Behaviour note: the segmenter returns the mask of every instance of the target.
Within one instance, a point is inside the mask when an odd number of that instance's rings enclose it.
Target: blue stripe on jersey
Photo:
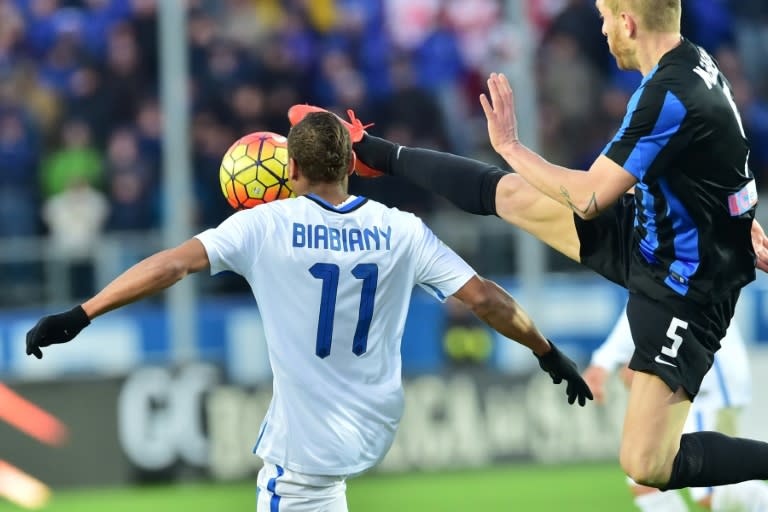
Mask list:
[[[275,491],[277,478],[278,478],[284,474],[284,469],[280,466],[276,464],[277,475],[269,480],[267,485],[267,489],[272,495],[270,502],[270,512],[279,512],[279,505],[281,497],[277,495]]]
[[[605,155],[610,149],[612,145],[623,137],[629,125],[643,93],[645,84],[653,77],[658,69],[658,64],[646,77],[644,77],[639,87],[635,91],[631,97],[627,107],[627,112],[625,115],[621,126],[615,137],[607,144],[602,153]]]
[[[621,127],[615,136],[605,147],[601,153],[605,156],[609,151],[614,143],[620,140],[624,135],[631,121],[633,115],[636,109],[643,92],[643,84],[633,93],[627,107],[627,112],[624,117]]]
[[[638,180],[642,179],[659,154],[669,142],[672,137],[678,132],[687,113],[687,109],[672,92],[668,91],[652,133],[639,139],[632,152],[624,163],[623,168],[635,176]]]
[[[446,298],[444,294],[436,287],[430,284],[425,283],[423,284],[432,290],[433,290],[437,297],[442,301],[446,300]]]
[[[717,357],[714,358],[713,370],[715,371],[719,386],[723,399],[725,407],[731,407],[731,401],[727,386],[726,385],[724,374],[721,365],[720,365]]]
[[[307,194],[308,197],[322,204],[328,208],[339,213],[345,213],[355,209],[359,205],[367,199],[361,195],[357,197],[348,203],[341,207],[337,207],[328,202],[315,194]]]
[[[656,73],[657,72],[659,67],[658,64],[649,72],[649,74],[644,77],[642,79],[640,87],[644,86]]]
[[[688,291],[688,281],[697,270],[700,262],[698,229],[685,207],[671,190],[666,178],[660,178],[658,182],[668,204],[667,216],[673,221],[672,227],[674,234],[673,244],[675,255],[675,261],[669,266],[670,275],[665,279],[665,283],[671,288],[682,295],[686,295]]]
[[[265,421],[258,436],[256,443],[253,449],[253,453],[257,453],[256,452],[264,434],[267,424],[267,422]]]
[[[646,184],[640,181],[635,187],[641,191],[641,208],[640,213],[643,219],[642,224],[645,230],[645,236],[640,240],[639,247],[642,255],[648,263],[658,263],[655,253],[659,246],[657,228],[655,217],[656,216],[654,195],[649,192]],[[635,226],[639,223],[637,214],[635,220]]]

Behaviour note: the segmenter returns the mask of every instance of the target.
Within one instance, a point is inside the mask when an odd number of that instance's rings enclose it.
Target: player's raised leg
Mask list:
[[[444,197],[466,212],[481,215],[497,215],[512,224],[521,228],[575,261],[580,261],[580,246],[572,211],[563,205],[541,193],[518,175],[479,161],[446,153],[419,148],[404,147],[374,136],[367,134],[354,147],[360,160],[386,174],[405,178],[410,181]]]
[[[501,169],[496,166],[456,155],[426,149],[405,147],[366,133],[364,125],[349,110],[350,121],[341,120],[351,134],[357,159],[356,173],[369,177],[382,174],[402,177],[449,200],[457,207],[469,213],[480,215],[497,215],[512,224],[521,228],[575,261],[580,261],[580,245],[572,210],[542,193],[516,174]],[[294,105],[289,111],[288,116],[291,124],[296,124],[310,112],[325,111],[319,107],[308,105]]]
[[[746,439],[730,437],[720,433],[706,431],[682,434],[691,401],[699,392],[702,380],[710,367],[736,303],[738,292],[734,292],[729,298],[708,306],[689,307],[678,301],[660,302],[638,293],[630,293],[627,315],[635,348],[629,367],[635,371],[625,421],[620,458],[623,469],[637,483],[665,490],[689,487],[707,487],[767,478],[768,443]]]
[[[691,403],[685,391],[681,387],[673,393],[666,383],[658,377],[648,373],[636,372],[633,379],[624,425],[620,455],[620,463],[626,474],[638,483],[658,488],[664,486],[668,481],[679,446],[681,436]]]
[[[765,443],[725,436],[712,430],[681,435],[691,404],[685,391],[681,388],[672,393],[663,379],[651,374],[635,371],[625,420],[620,456],[621,467],[635,482],[656,488],[669,489],[709,485],[717,485],[711,499],[701,504],[709,504],[714,511],[732,510],[731,506],[764,505],[768,502],[765,483],[757,481],[741,481],[760,474],[760,460],[765,454]],[[751,508],[736,508],[740,510],[754,510]]]
[[[497,215],[509,223],[522,229],[576,262],[581,262],[580,248],[581,244],[576,227],[576,220],[572,211],[541,193],[520,176],[516,174],[506,174],[499,182],[496,191],[495,209]]]
[[[756,480],[715,487],[702,487],[690,489],[691,498],[704,508],[716,512],[740,511],[747,512],[758,512],[768,510],[768,484],[762,481]],[[702,405],[698,399],[692,408],[686,427],[686,432],[715,430],[731,436],[738,434],[738,418],[741,411],[740,407],[713,408],[711,402]],[[727,386],[735,380],[729,373],[734,371],[749,372],[748,363],[745,356],[744,360],[723,357],[720,362],[727,361],[727,365],[721,365],[719,373]],[[723,342],[723,354],[736,343],[743,344],[737,329],[730,330]],[[739,384],[728,388],[732,399],[737,401],[744,398],[739,396]]]

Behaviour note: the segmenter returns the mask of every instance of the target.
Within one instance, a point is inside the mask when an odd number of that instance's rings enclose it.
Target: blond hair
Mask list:
[[[621,11],[627,11],[638,16],[641,26],[650,31],[657,32],[680,32],[681,13],[682,11],[681,0],[605,0],[605,4],[611,11],[614,15],[618,15]]]

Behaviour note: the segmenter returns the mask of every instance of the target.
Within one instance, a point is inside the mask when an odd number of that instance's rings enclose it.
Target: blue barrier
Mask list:
[[[98,319],[71,345],[49,348],[41,362],[24,355],[24,335],[45,310],[0,311],[0,375],[4,378],[49,378],[75,373],[110,375],[125,373],[140,365],[173,363],[164,308],[157,302],[146,302],[129,306]],[[602,279],[589,275],[581,276],[548,276],[545,286],[538,290],[536,306],[529,302],[514,279],[503,278],[498,281],[513,294],[524,307],[533,311],[537,323],[545,334],[555,340],[583,364],[593,349],[602,342],[621,310],[626,294],[624,290]],[[196,316],[200,359],[221,365],[236,380],[258,382],[270,377],[257,306],[249,295],[235,298],[202,300]],[[443,371],[451,364],[443,348],[444,331],[454,322],[447,307],[418,289],[414,292],[402,343],[403,371],[407,374]],[[755,343],[768,343],[768,280],[762,278],[743,290],[737,316],[747,338]],[[495,335],[487,364],[492,367],[512,371],[529,369],[534,361],[527,352]]]

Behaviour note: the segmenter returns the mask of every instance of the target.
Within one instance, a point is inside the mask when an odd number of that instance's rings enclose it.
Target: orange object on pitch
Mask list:
[[[20,506],[31,509],[35,509],[42,508],[48,501],[51,494],[50,490],[45,484],[24,472],[7,462],[0,460],[0,495],[15,503]]]
[[[43,443],[51,445],[61,445],[68,436],[67,427],[59,420],[33,403],[25,399],[0,382],[0,418],[11,425]]]

